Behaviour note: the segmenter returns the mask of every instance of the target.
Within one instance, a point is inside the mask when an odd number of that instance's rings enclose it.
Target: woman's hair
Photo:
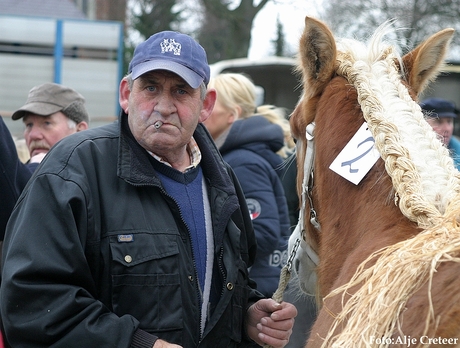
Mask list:
[[[284,108],[278,107],[271,105],[266,104],[256,107],[256,114],[263,116],[270,122],[278,125],[282,128],[284,136],[285,145],[278,153],[284,158],[286,158],[290,152],[291,152],[295,145],[291,132],[289,121],[286,117],[286,112]]]
[[[211,78],[207,88],[213,88],[217,90],[217,98],[224,108],[232,112],[238,118],[244,119],[254,114],[256,106],[256,88],[253,82],[249,78],[242,74],[238,73],[223,73]]]

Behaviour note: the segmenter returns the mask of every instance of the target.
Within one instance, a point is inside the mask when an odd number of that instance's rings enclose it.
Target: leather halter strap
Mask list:
[[[313,168],[315,152],[314,135],[315,122],[309,124],[306,128],[306,142],[307,140],[306,152],[304,162],[304,173],[302,187],[302,212],[305,212],[305,208],[307,199],[308,199],[310,207],[310,222],[317,230],[321,229],[320,225],[316,217],[317,217],[316,211],[315,211],[310,193],[313,185]],[[305,213],[301,214],[300,219],[303,227]]]
[[[313,205],[312,199],[310,194],[313,183],[313,168],[315,151],[314,134],[315,123],[313,122],[306,126],[306,152],[304,162],[304,173],[302,186],[301,203],[302,208],[299,215],[299,224],[301,229],[301,246],[311,260],[315,265],[319,265],[319,258],[317,253],[313,249],[310,244],[306,242],[304,225],[306,202],[308,198],[310,209],[310,222],[319,232],[321,229],[320,225],[317,219],[317,215]]]

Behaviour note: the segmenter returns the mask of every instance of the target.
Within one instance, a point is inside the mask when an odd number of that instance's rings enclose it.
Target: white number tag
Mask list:
[[[332,170],[338,174],[356,185],[360,182],[365,175],[369,172],[372,167],[381,156],[375,147],[375,142],[373,137],[365,122],[358,130],[349,142],[339,154],[329,167]]]

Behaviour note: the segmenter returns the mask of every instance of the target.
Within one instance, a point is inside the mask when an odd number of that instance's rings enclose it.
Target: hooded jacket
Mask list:
[[[287,244],[290,233],[288,211],[285,194],[280,177],[283,163],[283,159],[276,153],[284,144],[284,137],[281,127],[271,123],[262,116],[251,116],[251,117],[234,122],[220,150],[225,161],[231,166],[239,180],[244,193],[251,216],[257,240],[257,256],[255,262],[250,271],[250,277],[256,281],[258,290],[266,296],[271,297],[278,287],[280,272],[287,260]]]
[[[208,186],[214,237],[214,267],[211,293],[218,298],[215,306],[209,309],[208,321],[200,338],[200,296],[190,239],[177,203],[164,189],[151,164],[152,157],[135,141],[127,125],[127,115],[122,114],[120,126],[111,124],[70,135],[53,147],[25,188],[12,215],[6,234],[3,259],[4,264],[0,303],[7,338],[12,346],[59,347],[152,347],[157,337],[187,347],[241,347],[251,344],[244,331],[244,317],[248,306],[263,296],[254,289],[247,270],[254,258],[256,242],[242,192],[232,171],[223,161],[205,128],[200,124],[193,135],[202,153],[201,167]]]

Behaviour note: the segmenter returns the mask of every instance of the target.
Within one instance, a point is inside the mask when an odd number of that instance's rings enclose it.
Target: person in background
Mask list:
[[[84,103],[84,97],[72,89],[62,85],[53,83],[45,83],[34,87],[30,90],[25,104],[12,114],[12,120],[22,119],[25,126],[24,137],[28,150],[30,159],[24,164],[18,154],[17,147],[11,134],[4,121],[0,117],[0,190],[2,197],[0,204],[0,241],[3,241],[6,225],[15,204],[26,184],[45,155],[53,145],[63,138],[68,135],[88,128],[89,118]]]
[[[119,100],[122,111],[118,122],[68,136],[52,148],[28,184],[10,219],[5,239],[0,304],[6,335],[12,346],[34,346],[148,348],[185,347],[242,347],[255,343],[279,348],[287,345],[297,311],[292,304],[264,298],[248,275],[256,250],[254,231],[242,191],[233,171],[222,159],[209,134],[201,123],[209,117],[215,104],[216,90],[206,88],[210,73],[204,49],[189,36],[171,31],[164,31],[153,35],[136,47],[126,75],[119,84]]]
[[[460,171],[460,140],[453,135],[454,127],[454,121],[458,115],[458,111],[456,108],[454,103],[441,98],[429,98],[422,101],[420,105],[426,117],[427,122],[431,125],[433,129],[440,137],[440,139],[449,150],[454,161],[456,168]]]
[[[285,139],[285,146],[277,152],[284,160],[281,169],[281,179],[285,193],[288,207],[290,224],[290,235],[298,222],[299,216],[299,201],[296,188],[296,179],[297,171],[295,149],[295,144],[290,130],[290,126],[285,114],[284,109],[270,105],[262,105],[256,108],[256,113],[262,115],[272,123],[278,124],[282,127]],[[289,283],[282,299],[295,305],[298,312],[289,342],[285,348],[295,348],[304,347],[308,339],[311,328],[317,316],[317,310],[316,299],[312,296],[304,294],[298,287],[298,279],[292,278]]]
[[[294,152],[295,144],[294,140],[292,136],[289,122],[286,116],[286,110],[283,108],[274,106],[274,105],[265,104],[256,107],[255,114],[263,116],[269,121],[274,124],[278,125],[282,128],[284,137],[284,146],[277,152],[284,160],[288,159],[293,152]]]
[[[284,136],[284,146],[276,152],[284,159],[282,165],[276,169],[280,176],[287,201],[289,216],[291,231],[296,226],[299,214],[299,201],[296,188],[296,177],[297,173],[296,166],[295,143],[291,133],[289,121],[286,117],[286,111],[282,108],[271,105],[261,105],[256,108],[256,114],[263,116],[272,123],[279,125],[282,128]]]
[[[294,146],[288,122],[283,121],[285,116],[283,110],[272,105],[261,105],[256,108],[255,87],[252,81],[243,74],[223,73],[212,78],[209,85],[217,90],[217,102],[212,114],[204,123],[217,144],[224,158],[235,171],[243,189],[253,221],[258,243],[258,251],[255,264],[251,269],[250,275],[255,279],[266,296],[271,296],[278,286],[281,266],[285,264],[287,240],[298,221],[299,207],[296,187],[296,165],[295,153],[291,153]],[[289,284],[283,296],[283,300],[295,305],[298,312],[287,347],[297,348],[305,346],[309,331],[315,320],[317,311],[314,298],[301,294],[296,285],[297,280],[293,279]],[[280,260],[281,264],[273,261]],[[289,211],[289,217],[285,216]]]
[[[13,138],[3,119],[0,116],[0,190],[2,197],[0,204],[0,259],[2,255],[3,243],[6,227],[12,211],[21,193],[44,156],[54,144],[64,137],[77,131],[88,129],[89,117],[84,105],[84,97],[72,89],[58,84],[46,83],[35,87],[30,90],[25,105],[12,114],[12,118],[16,120],[22,118],[25,124],[24,137],[28,160],[24,163],[18,150],[24,146],[19,147],[20,140]]]
[[[46,83],[33,87],[29,92],[26,104],[13,113],[12,118],[14,120],[22,119],[25,126],[24,136],[30,155],[30,159],[29,163],[40,163],[43,158],[53,145],[66,136],[82,130],[88,129],[89,117],[84,104],[85,100],[83,96],[71,88],[55,83]]]
[[[217,93],[216,105],[211,115],[204,123],[213,137],[225,161],[232,167],[242,187],[251,216],[257,240],[257,256],[249,274],[257,282],[258,290],[268,297],[272,296],[278,287],[280,272],[287,260],[287,242],[290,234],[288,210],[284,191],[280,176],[283,159],[276,153],[285,146],[283,130],[279,125],[272,123],[262,115],[253,113],[256,109],[256,91],[255,86],[251,80],[243,74],[233,73],[225,73],[212,77],[208,87],[215,89]]]

